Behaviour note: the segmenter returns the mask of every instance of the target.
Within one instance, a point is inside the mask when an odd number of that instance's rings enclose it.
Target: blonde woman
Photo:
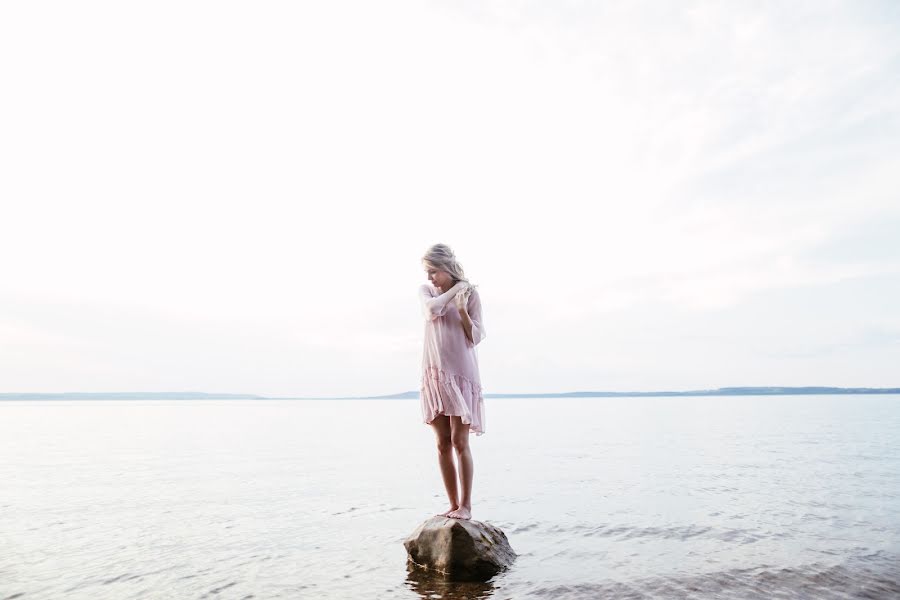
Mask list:
[[[485,337],[480,296],[475,286],[470,284],[450,247],[444,244],[437,244],[428,249],[422,260],[429,282],[419,287],[421,306],[426,321],[420,395],[424,423],[431,425],[436,433],[439,466],[450,506],[441,516],[459,519],[471,519],[472,505],[473,460],[469,442],[469,431],[481,436],[484,432],[484,407],[476,347]],[[455,449],[457,459],[458,473],[452,456]]]

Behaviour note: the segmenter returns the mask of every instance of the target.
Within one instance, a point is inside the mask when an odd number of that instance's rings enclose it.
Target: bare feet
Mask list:
[[[446,514],[447,517],[456,519],[469,520],[471,519],[471,509],[468,507],[459,507],[458,509],[451,511]]]
[[[442,513],[440,513],[434,516],[448,517],[447,516],[452,512],[458,510],[459,506],[451,506],[450,508]]]

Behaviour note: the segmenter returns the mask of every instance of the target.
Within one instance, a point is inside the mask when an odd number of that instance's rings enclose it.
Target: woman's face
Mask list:
[[[453,285],[452,277],[445,271],[426,266],[426,272],[429,280],[434,286],[443,291],[450,289]]]

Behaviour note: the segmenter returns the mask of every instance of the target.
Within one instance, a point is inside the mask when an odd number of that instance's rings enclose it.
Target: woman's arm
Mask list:
[[[464,332],[468,341],[474,345],[473,338],[473,323],[470,316],[464,307],[460,312],[461,321]]]
[[[481,342],[486,336],[483,323],[483,318],[480,297],[477,290],[473,290],[465,303],[457,299],[457,305],[461,319],[462,326],[467,339],[474,346]]]
[[[444,293],[434,297],[430,296],[428,285],[423,284],[420,288],[420,297],[423,314],[427,319],[432,320],[439,316],[443,316],[447,307],[459,291],[467,285],[464,281],[460,281]]]

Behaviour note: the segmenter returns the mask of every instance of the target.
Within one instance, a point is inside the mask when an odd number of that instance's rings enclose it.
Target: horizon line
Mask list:
[[[584,397],[698,396],[771,395],[860,394],[900,394],[900,387],[883,388],[820,386],[734,386],[708,389],[677,391],[597,391],[498,393],[484,393],[483,397],[490,398]],[[0,400],[57,399],[208,399],[287,400],[411,399],[420,397],[419,391],[412,390],[404,392],[384,395],[344,396],[266,396],[255,394],[227,393],[213,393],[192,391],[162,392],[15,392],[0,393]]]

